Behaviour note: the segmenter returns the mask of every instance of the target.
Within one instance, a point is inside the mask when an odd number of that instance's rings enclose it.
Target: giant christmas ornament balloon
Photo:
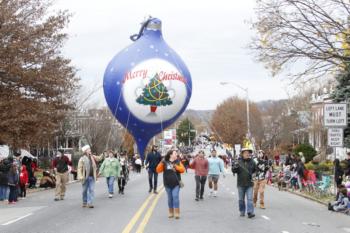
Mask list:
[[[143,25],[138,35],[135,35],[130,38],[135,42],[117,54],[107,66],[104,76],[104,92],[106,100],[110,109],[119,122],[124,125],[133,136],[138,146],[139,153],[144,157],[144,151],[150,139],[170,125],[180,116],[187,106],[191,96],[192,86],[190,73],[185,64],[176,52],[169,47],[163,38],[161,28],[161,20],[154,18],[150,18]]]

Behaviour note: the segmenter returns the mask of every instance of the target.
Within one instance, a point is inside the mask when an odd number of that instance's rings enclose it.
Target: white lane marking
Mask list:
[[[290,233],[287,231],[282,231],[282,233]]]
[[[231,192],[232,195],[235,195],[235,192]]]
[[[270,221],[271,219],[268,217],[264,215],[260,216],[266,220]]]
[[[350,228],[343,228],[344,231],[349,232],[350,232]]]
[[[7,222],[1,225],[5,226],[11,224],[27,217],[31,216],[33,213],[29,213],[29,214],[23,216]]]

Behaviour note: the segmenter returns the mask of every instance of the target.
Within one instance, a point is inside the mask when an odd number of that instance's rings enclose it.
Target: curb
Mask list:
[[[315,198],[301,193],[295,192],[292,191],[287,189],[288,190],[283,190],[289,193],[294,194],[300,197],[302,197],[309,200],[314,201],[325,206],[328,206],[328,203],[324,202],[321,201]],[[278,188],[274,185],[270,185],[273,187],[277,189]]]
[[[46,191],[56,189],[54,188],[43,188],[37,187],[39,188],[31,189],[27,189],[27,194],[32,194],[34,193]],[[71,181],[66,184],[68,185],[73,184],[79,182],[78,180],[73,180],[75,181]]]

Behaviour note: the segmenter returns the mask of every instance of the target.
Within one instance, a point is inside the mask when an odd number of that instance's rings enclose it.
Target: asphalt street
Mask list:
[[[267,187],[266,194],[266,210],[256,209],[256,218],[251,219],[239,217],[236,183],[236,178],[230,174],[220,178],[218,197],[210,197],[206,195],[203,201],[195,202],[194,197],[195,184],[193,172],[183,175],[185,186],[181,191],[180,197],[181,207],[181,220],[167,219],[167,205],[166,194],[163,190],[161,175],[159,180],[160,186],[158,195],[148,194],[148,183],[146,174],[144,170],[141,175],[132,174],[131,179],[126,188],[125,195],[116,195],[113,199],[108,198],[105,178],[100,178],[96,186],[95,209],[81,208],[81,183],[76,183],[68,185],[66,200],[57,202],[53,201],[54,195],[53,189],[29,194],[26,200],[21,200],[15,205],[0,204],[0,233],[126,233],[131,232],[164,233],[181,232],[206,233],[331,233],[343,233],[350,232],[350,217],[342,214],[329,212],[325,206],[287,192],[281,192],[272,187]]]

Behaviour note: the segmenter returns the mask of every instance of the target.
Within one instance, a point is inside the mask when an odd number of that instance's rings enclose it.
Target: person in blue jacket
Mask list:
[[[153,145],[150,153],[148,153],[145,163],[146,167],[148,168],[149,182],[149,193],[154,192],[154,194],[157,194],[157,186],[158,174],[156,171],[156,169],[159,163],[161,162],[162,158],[159,152],[158,151],[158,147],[157,145]]]

